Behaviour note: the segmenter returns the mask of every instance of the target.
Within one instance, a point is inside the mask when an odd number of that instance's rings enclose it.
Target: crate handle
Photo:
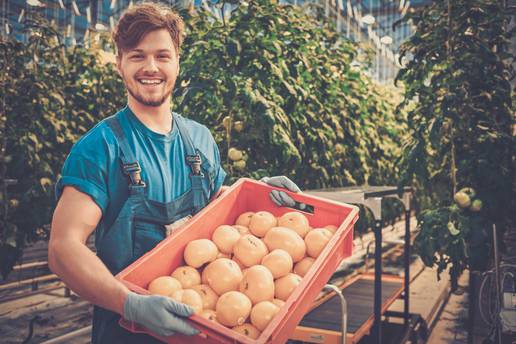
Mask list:
[[[301,192],[299,193],[288,190],[284,188],[276,187],[272,187],[267,184],[263,182],[259,182],[260,184],[265,185],[268,189],[272,189],[283,192],[290,196],[295,203],[294,206],[283,206],[283,207],[292,209],[303,212],[308,213],[313,215],[315,207],[311,204],[306,203],[302,202],[296,200],[296,195],[301,194],[303,193]]]
[[[314,209],[316,208],[312,205],[306,203],[300,202],[295,201],[295,205],[292,207],[288,207],[302,212],[303,212],[311,214],[314,214]]]

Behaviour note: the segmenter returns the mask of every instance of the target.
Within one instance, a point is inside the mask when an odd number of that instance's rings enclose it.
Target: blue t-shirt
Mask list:
[[[116,219],[129,194],[128,185],[128,178],[122,171],[119,146],[114,134],[106,120],[102,120],[79,140],[74,145],[64,164],[60,178],[56,186],[56,196],[58,200],[65,186],[72,186],[80,191],[89,195],[102,210],[101,226],[108,229]],[[159,134],[146,127],[127,106],[116,114],[129,144],[142,169],[141,177],[147,186],[147,194],[149,199],[163,203],[172,201],[191,189],[190,166],[186,164],[184,145],[176,125],[169,134]],[[216,193],[222,185],[226,174],[221,166],[219,150],[208,128],[192,120],[185,119],[184,123],[190,135],[193,144],[210,163],[214,170],[213,184],[210,193],[210,197]]]

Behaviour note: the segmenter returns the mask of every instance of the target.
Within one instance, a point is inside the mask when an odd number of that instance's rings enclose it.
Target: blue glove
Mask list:
[[[259,180],[271,186],[277,187],[284,188],[292,192],[301,192],[300,188],[292,181],[288,177],[284,176],[276,176],[272,177],[265,177]],[[294,207],[296,204],[294,200],[285,192],[276,190],[271,190],[270,197],[273,202],[279,206],[285,206]]]
[[[170,298],[158,295],[140,295],[130,291],[124,304],[124,318],[130,321],[134,321],[155,333],[161,336],[170,336],[176,333],[188,335],[195,335],[200,332],[181,318],[190,316],[195,312],[189,306],[179,303]]]

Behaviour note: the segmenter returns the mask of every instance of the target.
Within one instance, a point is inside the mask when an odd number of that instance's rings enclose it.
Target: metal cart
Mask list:
[[[398,317],[403,318],[404,326],[403,340],[408,339],[418,321],[418,317],[409,314],[410,250],[410,201],[412,191],[410,187],[400,188],[389,186],[367,186],[363,187],[349,187],[307,191],[307,193],[321,197],[347,203],[361,204],[369,208],[374,218],[374,226],[375,246],[374,255],[375,259],[374,270],[374,275],[363,274],[356,277],[339,287],[348,303],[348,327],[345,332],[346,336],[339,334],[335,321],[331,321],[331,317],[338,318],[347,315],[338,312],[338,298],[334,295],[328,299],[321,299],[303,319],[291,339],[313,342],[336,343],[345,338],[351,343],[355,343],[365,335],[372,331],[375,343],[382,343],[382,314],[391,317]],[[382,253],[381,249],[383,220],[382,219],[382,202],[384,198],[397,198],[403,203],[405,212],[404,259],[404,278],[382,274]],[[404,301],[404,312],[387,312],[387,308],[401,295]],[[367,292],[373,286],[374,293]]]

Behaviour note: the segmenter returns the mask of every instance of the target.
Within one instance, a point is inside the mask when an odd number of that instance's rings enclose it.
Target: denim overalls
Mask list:
[[[129,195],[113,225],[100,236],[96,238],[97,255],[114,275],[151,249],[158,243],[165,238],[165,225],[197,212],[203,208],[208,202],[209,194],[213,182],[212,167],[209,162],[194,146],[180,115],[174,114],[173,119],[177,127],[186,151],[185,162],[191,167],[191,189],[173,201],[166,203],[158,202],[148,199],[145,181],[141,180],[141,169],[127,141],[117,116],[106,119],[116,138],[120,148],[123,171],[130,177]],[[154,338],[141,334],[133,334],[120,327],[118,323],[120,316],[114,312],[95,306],[93,318],[92,343],[159,343]]]

